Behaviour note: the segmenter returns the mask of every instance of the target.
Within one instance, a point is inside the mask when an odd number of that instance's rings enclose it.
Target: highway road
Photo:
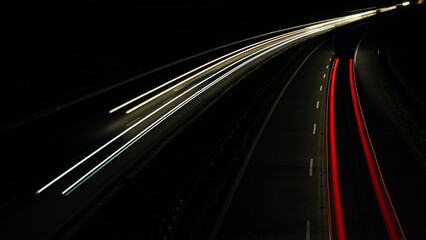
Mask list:
[[[112,106],[110,111],[89,116],[85,121],[28,151],[23,150],[13,161],[3,165],[1,171],[1,186],[4,193],[1,200],[0,239],[21,239],[25,238],[38,239],[55,236],[70,221],[79,216],[81,209],[108,191],[109,187],[115,182],[147,153],[187,120],[205,106],[215,97],[232,85],[237,79],[273,55],[304,40],[326,33],[346,24],[374,15],[373,11],[350,16],[327,20],[281,34],[242,48],[214,60],[171,80],[147,93],[137,96],[129,96],[129,101]]]
[[[335,125],[336,171],[340,189],[341,199],[342,225],[347,238],[390,239],[421,239],[426,236],[425,232],[421,226],[422,216],[425,211],[423,203],[426,199],[426,194],[419,190],[425,188],[425,174],[411,143],[407,138],[390,104],[386,99],[385,92],[381,86],[374,59],[377,52],[377,42],[380,37],[376,33],[376,25],[365,26],[363,31],[336,34],[334,41],[341,43],[336,50],[336,62],[334,109]],[[334,220],[335,236],[343,238],[339,235],[336,204],[333,202]],[[331,120],[332,103],[330,102],[329,115]],[[333,171],[333,159],[328,168]],[[328,137],[332,134],[330,121],[330,130]],[[415,193],[415,198],[407,197]],[[334,194],[333,186],[329,190]],[[333,151],[329,145],[330,155]],[[331,174],[330,182],[334,182]]]
[[[285,88],[270,112],[240,171],[212,230],[210,239],[404,239],[421,239],[426,236],[421,226],[425,197],[424,191],[425,175],[409,142],[402,132],[380,86],[372,56],[376,45],[370,42],[359,47],[367,34],[374,35],[376,25],[371,20],[338,32],[311,53]],[[410,199],[409,195],[416,195],[415,199]]]
[[[0,200],[0,239],[38,239],[55,238],[65,229],[67,224],[80,217],[83,209],[105,195],[119,179],[165,139],[245,74],[267,59],[282,51],[303,41],[375,15],[374,10],[309,24],[260,41],[234,51],[170,80],[163,80],[164,84],[138,96],[130,96],[128,101],[111,106],[110,111],[93,114],[79,124],[31,149],[22,151],[13,160],[2,165],[0,172],[1,187],[3,191]],[[247,163],[217,222],[211,238],[230,239],[257,237],[275,238],[283,236],[298,238],[314,238],[325,239],[336,230],[335,212],[328,213],[335,206],[335,202],[329,203],[328,179],[327,131],[330,73],[337,58],[343,59],[339,65],[350,65],[345,53],[355,49],[341,51],[353,41],[343,43],[339,36],[325,42],[313,51],[283,91],[252,149],[252,154],[247,159]],[[336,119],[349,125],[336,126],[336,138],[340,142],[350,141],[337,147],[337,157],[348,153],[353,161],[364,156],[364,152],[357,138],[357,125],[352,115],[348,121],[342,119],[348,117],[347,110],[353,113],[352,100],[342,93],[350,91],[349,83],[341,84],[339,80],[335,87],[340,90],[335,99],[346,98],[336,104]],[[342,190],[343,213],[353,211],[362,214],[354,219],[355,223],[365,217],[376,223],[382,218],[380,210],[372,209],[373,214],[346,207],[354,201],[350,192]],[[349,161],[339,165],[339,175],[349,177],[353,165]],[[364,233],[374,233],[380,236],[389,232],[386,225],[371,229],[371,225]],[[374,200],[376,192],[366,186],[365,204],[370,205]],[[348,184],[356,183],[358,179],[341,181],[341,189],[355,189]],[[359,226],[354,223],[345,232],[350,236],[355,236]],[[336,78],[348,80],[350,75],[340,68]],[[359,174],[364,176],[363,181],[368,185],[366,167],[359,166]],[[342,145],[353,147],[352,154],[341,148]],[[352,218],[345,216],[345,226]],[[351,131],[352,137],[348,138],[346,131]]]
[[[340,185],[341,201],[343,217],[340,221],[344,221],[346,235],[349,239],[354,238],[366,238],[379,239],[386,235],[386,229],[380,211],[378,204],[374,204],[376,201],[376,196],[371,181],[369,172],[364,155],[363,147],[358,130],[356,115],[352,106],[352,95],[350,81],[349,82],[350,71],[349,71],[351,59],[346,59],[343,57],[334,63],[336,67],[335,84],[334,110],[335,132],[335,145],[333,150],[330,143],[330,156],[334,150],[336,154],[335,164],[337,168],[333,168],[333,160],[331,160],[330,165],[331,172],[337,169],[338,176],[338,181]],[[335,188],[330,188],[334,195]],[[335,224],[336,231],[340,227]],[[335,181],[332,176],[331,182]],[[332,129],[330,122],[330,130]],[[330,112],[332,111],[330,106]]]
[[[394,208],[398,215],[399,221],[407,239],[421,239],[426,238],[426,230],[424,227],[424,220],[423,216],[426,211],[426,206],[423,204],[426,200],[426,192],[421,189],[426,189],[426,176],[417,154],[410,142],[401,126],[398,118],[389,104],[384,91],[380,84],[378,76],[374,70],[375,63],[374,62],[377,46],[377,34],[373,31],[369,31],[359,43],[354,60],[357,83],[360,103],[371,140],[374,146],[374,151],[381,169],[383,179],[386,184],[390,196],[391,196]]]
[[[327,204],[325,166],[325,137],[325,118],[327,98],[327,84],[333,57],[333,48],[330,40],[313,51],[283,91],[282,97],[277,102],[261,134],[257,143],[253,146],[254,150],[247,160],[247,166],[241,179],[237,182],[238,188],[227,201],[229,205],[224,208],[213,232],[210,239],[303,239],[308,235],[320,239],[328,239]]]

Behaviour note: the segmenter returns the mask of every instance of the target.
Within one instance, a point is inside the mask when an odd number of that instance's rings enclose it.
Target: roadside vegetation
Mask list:
[[[426,168],[426,94],[423,93],[426,86],[426,82],[424,76],[424,63],[422,60],[426,53],[426,49],[425,45],[426,39],[425,22],[426,22],[424,5],[410,11],[404,11],[385,27],[382,33],[379,47],[380,51],[379,55],[375,54],[379,69],[379,74],[381,78],[381,83],[385,90],[388,99],[397,114],[404,129],[417,151],[421,159],[421,164]]]

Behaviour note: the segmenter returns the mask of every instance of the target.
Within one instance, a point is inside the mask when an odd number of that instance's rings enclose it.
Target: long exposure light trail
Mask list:
[[[85,162],[100,151],[125,134],[150,117],[167,106],[173,102],[181,96],[185,94],[194,88],[198,86],[211,78],[222,72],[236,64],[251,56],[251,55],[248,56],[234,63],[229,65],[203,81],[194,86],[186,91],[165,104],[161,106],[128,128],[100,147],[96,150],[68,169],[54,179],[44,186],[37,191],[36,194],[40,193],[62,178],[70,172]]]
[[[367,164],[371,181],[373,186],[374,191],[379,208],[387,230],[389,239],[395,240],[400,239],[405,239],[402,229],[400,225],[396,214],[391,202],[384,183],[380,184],[378,174],[374,165],[373,159],[367,139],[366,135],[367,129],[365,125],[365,121],[361,119],[362,112],[358,106],[360,104],[358,98],[355,81],[354,80],[353,63],[353,59],[350,59],[349,70],[350,79],[351,97],[356,120],[358,130],[364,154]],[[400,233],[398,237],[397,226]],[[382,192],[382,186],[386,190]],[[378,171],[381,177],[380,170]],[[394,223],[393,218],[396,218]],[[372,147],[371,143],[370,141],[371,149]],[[387,202],[387,200],[389,203],[389,207]],[[390,209],[392,209],[392,215]],[[385,200],[385,195],[387,198]]]
[[[129,113],[142,106],[171,90],[208,71],[218,66],[223,63],[239,56],[258,47],[262,46],[277,40],[294,35],[300,32],[304,32],[306,30],[297,30],[287,33],[268,39],[250,45],[234,51],[225,55],[215,59],[203,65],[185,73],[157,87],[137,97],[132,99],[121,105],[111,110],[110,109],[110,114],[138,100],[143,97],[148,95],[188,75],[213,63],[215,64],[199,72],[171,87],[158,94],[147,100],[137,106],[132,108],[125,113]],[[219,62],[216,62],[224,58],[227,58]]]
[[[347,16],[328,20],[321,23],[306,27],[306,29],[303,29],[297,30],[264,40],[250,45],[234,51],[230,53],[215,59],[175,78],[147,92],[132,99],[109,111],[111,113],[112,113],[152,93],[192,73],[205,67],[216,62],[215,64],[190,77],[167,89],[145,101],[134,107],[126,111],[127,114],[141,107],[169,91],[183,84],[207,71],[225,62],[255,48],[286,37],[305,31],[308,29],[312,29],[321,27],[335,23],[337,23],[370,14],[375,14],[374,10],[365,12],[354,14]],[[222,59],[228,57],[227,59],[217,62]]]
[[[192,87],[176,97],[162,105],[128,128],[114,137],[106,143],[78,162],[58,176],[37,191],[36,194],[40,193],[72,171],[115,141],[147,119],[151,117],[190,91],[199,86],[208,80],[220,74],[234,66],[250,58],[252,58],[247,63],[256,59],[273,50],[296,40],[316,33],[336,27],[333,25],[324,25],[324,27],[318,26],[314,29],[308,28],[301,29],[268,39],[259,42],[240,49],[209,62],[174,79],[150,91],[153,92],[171,83],[171,82],[188,75],[210,64],[218,61],[227,57],[229,61],[235,55],[240,55],[249,51],[256,51],[232,63],[228,64],[220,70],[196,84]],[[353,18],[341,18],[339,22],[344,24],[358,20]],[[164,116],[156,120],[161,122],[170,115]],[[258,50],[254,49],[267,44],[271,44]],[[327,22],[336,23],[335,18]],[[181,108],[183,105],[179,104],[175,107]],[[222,60],[221,63],[225,63],[228,60]],[[277,44],[271,42],[279,40]],[[126,144],[124,148],[128,148],[129,144]],[[218,66],[220,63],[217,63],[213,66]],[[238,68],[243,67],[240,64]],[[182,102],[188,103],[186,100]],[[172,113],[175,111],[168,111]]]
[[[344,222],[339,183],[338,173],[337,154],[336,146],[335,127],[335,105],[334,107],[335,99],[335,84],[336,72],[339,60],[339,58],[336,58],[334,63],[331,77],[330,92],[329,110],[330,114],[329,118],[330,142],[330,151],[331,177],[332,193],[334,218],[336,226],[337,238],[339,240],[345,240],[346,236]]]
[[[261,43],[269,40],[271,41],[277,38],[281,37],[281,35],[276,37],[275,37],[256,43],[250,45],[234,51],[213,60],[198,67],[178,76],[169,81],[154,88],[118,106],[117,107],[110,110],[109,113],[112,113],[136,101],[143,97],[152,93],[176,81],[194,72],[207,66],[224,58],[232,55],[251,47],[257,45]],[[207,69],[211,69],[213,67],[211,67]]]
[[[302,38],[313,34],[322,31],[335,27],[333,26],[329,26],[321,29],[304,34],[274,45],[266,50],[262,49],[240,60],[240,61],[247,60],[242,63],[226,73],[191,96],[164,115],[129,141],[109,156],[79,179],[61,193],[64,195],[68,195],[86,181],[92,176],[115,158],[125,150],[146,134],[156,126],[170,116],[175,112],[184,106],[189,102],[212,86],[221,81],[234,72],[241,68],[247,64],[264,55],[289,43]],[[188,91],[181,94],[182,95]],[[207,80],[201,81],[203,82]]]

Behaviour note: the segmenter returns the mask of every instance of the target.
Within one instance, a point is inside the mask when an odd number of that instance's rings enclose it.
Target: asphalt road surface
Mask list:
[[[395,114],[388,102],[375,69],[375,64],[374,60],[377,53],[377,37],[374,31],[370,31],[363,39],[360,43],[355,60],[355,66],[360,100],[365,119],[379,164],[381,169],[382,174],[405,236],[408,239],[422,239],[426,238],[426,233],[424,215],[426,212],[426,190],[426,176],[417,154],[400,125],[399,119]]]
[[[253,152],[248,157],[221,212],[213,229],[210,239],[326,239],[332,236],[338,239],[423,239],[426,235],[422,226],[425,196],[425,175],[409,142],[401,129],[379,84],[372,55],[375,45],[369,41],[360,47],[362,41],[367,34],[374,35],[375,26],[372,20],[335,33],[331,39],[320,46],[308,57],[289,84],[266,120],[264,129],[259,132],[259,139],[253,146]],[[335,146],[331,147],[331,130],[335,138]],[[336,157],[334,164],[331,156],[333,149]],[[333,111],[333,128],[329,121]],[[334,95],[331,101],[331,87]],[[333,78],[334,86],[329,86]]]
[[[213,233],[219,239],[303,239],[308,235],[320,239],[328,239],[326,182],[325,178],[324,151],[325,117],[327,98],[327,83],[334,52],[331,42],[328,41],[316,49],[301,67],[284,92],[268,121],[257,144],[228,209],[223,210],[226,215],[217,232]]]
[[[146,154],[189,118],[194,115],[228,87],[237,79],[273,55],[301,41],[330,31],[336,28],[372,15],[369,13],[334,19],[297,29],[253,44],[214,60],[176,78],[146,94],[137,97],[129,96],[130,102],[124,104],[120,103],[111,107],[111,111],[89,116],[87,120],[65,131],[29,150],[24,149],[10,162],[2,163],[1,176],[1,187],[4,192],[1,197],[0,238],[7,239],[21,239],[25,238],[38,239],[55,236],[67,223],[81,214],[81,210],[98,197],[108,192],[110,186],[120,178]]]
[[[0,172],[0,185],[3,192],[0,199],[0,239],[43,239],[56,236],[66,224],[79,217],[83,208],[101,197],[134,165],[143,161],[143,157],[182,124],[230,86],[240,77],[273,55],[304,40],[329,32],[339,27],[371,16],[374,11],[348,17],[337,18],[296,29],[237,50],[178,77],[150,92],[139,96],[129,96],[129,102],[111,106],[111,111],[88,116],[86,120],[29,150],[24,149],[10,162],[3,163]],[[326,239],[330,233],[327,191],[327,164],[325,150],[327,95],[331,67],[336,55],[343,58],[342,50],[356,41],[343,42],[338,37],[321,44],[305,61],[282,94],[264,129],[235,192],[231,194],[229,206],[222,211],[224,219],[220,220],[212,236],[223,239],[277,238],[281,237],[311,239]],[[352,219],[348,213],[345,217],[345,224],[352,223],[347,229],[348,236],[359,236],[354,233],[359,229],[358,222],[366,218],[374,222],[382,216],[374,209],[368,212],[363,206],[373,205],[374,197],[367,185],[365,166],[352,170],[353,165],[349,160],[339,166],[339,174],[346,177],[342,180],[343,212],[355,211],[359,216]],[[337,83],[335,89],[342,89],[337,109],[342,109],[336,116],[342,118],[343,125],[337,127],[336,136],[339,142],[347,142],[342,145],[351,147],[352,154],[338,147],[338,155],[347,154],[354,162],[364,154],[358,145],[349,141],[356,139],[354,120],[345,120],[347,109],[351,109],[352,103],[345,97],[346,85]],[[355,200],[351,197],[360,193],[348,191],[358,189],[350,186],[362,178],[350,178],[354,174],[363,175],[366,187],[360,190],[364,197],[362,211],[350,207]],[[366,226],[365,234],[383,235],[383,226]],[[341,75],[347,75],[344,70],[339,70],[339,80]],[[353,137],[347,139],[347,130]]]

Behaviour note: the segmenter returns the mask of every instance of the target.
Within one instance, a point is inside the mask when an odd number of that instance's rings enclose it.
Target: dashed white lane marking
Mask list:
[[[327,77],[326,76],[326,74],[323,74],[323,78]]]
[[[313,158],[311,158],[310,161],[310,167],[309,172],[309,176],[312,176],[313,168]]]
[[[329,61],[333,60],[331,59],[333,58],[329,58]]]
[[[310,240],[310,222],[309,219],[306,223],[306,240]]]
[[[316,109],[320,108],[319,107],[319,101],[317,101],[316,105]]]
[[[316,134],[316,123],[314,123],[313,128],[313,134]]]
[[[322,91],[323,87],[321,84],[319,91]]]
[[[327,70],[329,67],[329,65],[327,65],[326,68]]]

